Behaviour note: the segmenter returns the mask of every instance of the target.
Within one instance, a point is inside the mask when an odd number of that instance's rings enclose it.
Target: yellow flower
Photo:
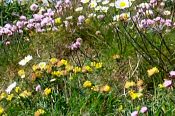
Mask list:
[[[38,109],[35,113],[34,116],[39,116],[44,114],[46,112],[42,109]]]
[[[0,115],[3,114],[4,110],[3,107],[0,106]]]
[[[19,96],[25,98],[29,97],[30,95],[31,97],[31,92],[29,92],[26,90],[22,92]]]
[[[120,55],[116,54],[112,56],[114,60],[120,59]]]
[[[153,67],[152,69],[147,70],[148,76],[150,77],[155,74],[158,73],[159,73],[159,71],[157,67]]]
[[[16,87],[15,90],[16,93],[19,93],[20,89],[21,91],[20,87]]]
[[[62,64],[66,66],[68,64],[67,60],[62,59],[61,62]]]
[[[4,99],[7,95],[4,91],[2,94],[1,92],[0,99],[0,100]]]
[[[137,93],[132,90],[130,91],[129,92],[130,97],[134,100],[134,99],[142,97],[144,95],[141,93]]]
[[[33,71],[37,71],[35,70],[39,69],[38,65],[33,65],[32,67]]]
[[[129,88],[135,86],[136,85],[135,82],[131,81],[132,82],[127,81],[125,84],[125,88]]]
[[[55,21],[56,24],[60,24],[61,22],[61,18],[59,17],[60,18],[56,18]]]
[[[96,63],[95,68],[98,69],[102,67],[102,63]]]
[[[89,66],[85,66],[84,68],[83,66],[82,72],[92,72],[92,68]]]
[[[91,62],[91,66],[94,67],[96,66],[96,62]]]
[[[8,95],[6,99],[7,101],[11,101],[14,96],[14,94],[9,94],[11,95]]]
[[[25,71],[24,70],[20,70],[19,69],[18,74],[21,78],[25,78]]]
[[[69,72],[69,71],[73,70],[73,66],[70,65],[66,65],[65,70]]]
[[[90,24],[91,21],[88,17],[85,21],[86,24]]]
[[[58,77],[64,74],[60,71],[53,71],[52,74],[54,76],[58,76]]]
[[[104,92],[109,92],[111,89],[112,88],[108,85],[104,85],[106,86],[103,86],[101,91]]]
[[[164,88],[163,84],[159,84],[158,86],[160,89]]]
[[[85,81],[83,85],[84,88],[91,87],[92,85],[93,84],[89,81]]]
[[[138,80],[137,83],[138,88],[139,87],[143,86],[143,80]]]
[[[98,85],[94,86],[92,86],[91,90],[98,92],[100,89]]]
[[[52,58],[51,57],[50,62],[53,64],[57,63],[58,59],[56,58]]]
[[[81,68],[79,67],[75,67],[73,70],[74,74],[75,73],[81,72]]]
[[[51,88],[46,88],[44,91],[44,93],[46,96],[50,94],[51,92]]]

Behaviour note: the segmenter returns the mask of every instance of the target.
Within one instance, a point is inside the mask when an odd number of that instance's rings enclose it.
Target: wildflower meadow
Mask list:
[[[174,88],[175,68],[175,0],[0,0],[0,116],[175,116],[175,92]]]

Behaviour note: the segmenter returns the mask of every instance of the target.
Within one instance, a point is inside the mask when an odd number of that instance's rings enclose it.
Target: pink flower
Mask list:
[[[172,80],[169,80],[165,79],[163,85],[163,86],[167,88],[172,86]]]
[[[148,110],[149,109],[145,106],[141,108],[140,112],[142,113],[146,113]]]
[[[20,16],[20,20],[27,20],[26,16],[22,16],[24,15]]]
[[[37,85],[35,89],[35,91],[39,92],[40,90],[41,92],[41,86],[39,85]]]
[[[138,111],[133,111],[131,114],[131,116],[138,116]]]
[[[81,14],[78,18],[78,23],[83,23],[85,19],[86,18],[82,15]]]
[[[24,24],[22,21],[17,21],[16,25],[19,29],[23,28]]]
[[[170,77],[175,77],[175,71],[170,71],[169,75],[170,73]]]
[[[30,7],[31,12],[32,11],[36,11],[38,9],[38,5],[34,4],[33,3]]]

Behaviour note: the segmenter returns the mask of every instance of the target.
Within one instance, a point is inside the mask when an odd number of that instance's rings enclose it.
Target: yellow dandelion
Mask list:
[[[16,87],[15,90],[16,93],[20,93],[18,92],[21,91],[20,87]]]
[[[4,112],[4,108],[0,106],[0,114],[1,116]]]
[[[125,84],[125,88],[127,88],[127,89],[136,85],[135,82],[131,81],[127,81]]]
[[[45,111],[43,109],[39,109],[35,112],[34,116],[39,116],[45,114]]]
[[[89,66],[85,66],[84,68],[83,66],[82,72],[92,72],[92,68]]]
[[[63,59],[60,61],[64,66],[65,64],[65,67],[68,63],[68,61]]]
[[[51,92],[51,88],[46,88],[44,91],[44,95],[46,95],[46,96],[50,94]]]
[[[106,86],[103,86],[101,91],[104,92],[109,92],[111,89],[112,88],[108,85],[104,85]]]
[[[158,73],[159,73],[159,71],[157,67],[153,67],[152,69],[147,70],[148,76],[150,77],[155,74]]]
[[[56,58],[51,58],[50,61],[52,64],[56,64],[58,61],[58,59]]]
[[[59,17],[60,18],[56,18],[55,21],[56,24],[61,24],[61,18]]]
[[[83,85],[84,88],[87,88],[92,86],[92,83],[89,81],[85,81]]]
[[[100,87],[97,85],[93,86],[92,86],[91,90],[96,91],[96,92],[100,91]]]
[[[143,80],[138,80],[137,83],[137,87],[139,87],[143,86]]]
[[[139,98],[143,96],[143,94],[139,92],[137,93],[132,90],[128,92],[130,96],[133,100],[137,98]]]
[[[102,67],[102,63],[100,62],[101,63],[96,63],[95,68],[98,69]]]
[[[33,65],[32,67],[33,71],[37,71],[35,70],[39,69],[38,65]]]
[[[58,77],[63,75],[63,72],[59,71],[53,71],[51,74],[54,76],[58,76]]]
[[[4,99],[7,95],[5,92],[2,92],[0,96],[0,100]]]
[[[120,59],[120,55],[116,54],[111,57],[115,60]]]
[[[75,73],[81,72],[81,67],[75,67],[73,70],[74,74]]]
[[[73,70],[73,66],[70,65],[66,65],[65,70],[69,72],[69,71]]]
[[[164,88],[163,84],[159,84],[158,86],[160,89]]]
[[[19,96],[25,98],[26,98],[32,95],[31,92],[30,92],[26,90],[22,92]]]
[[[14,96],[14,94],[9,94],[11,95],[8,95],[6,99],[7,101],[11,101]]]
[[[22,78],[25,78],[25,71],[23,69],[18,71],[18,75]]]

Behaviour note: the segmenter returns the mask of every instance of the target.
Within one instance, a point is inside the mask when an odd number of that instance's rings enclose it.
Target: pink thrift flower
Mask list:
[[[39,85],[37,85],[35,89],[35,91],[39,92],[40,90],[41,92],[41,86]]]
[[[133,111],[131,114],[131,116],[138,116],[138,111]]]
[[[81,14],[78,18],[78,23],[83,23],[85,19],[86,18],[82,15]]]
[[[163,85],[164,87],[168,88],[172,86],[172,80],[169,80],[165,79]]]
[[[175,77],[175,71],[170,71],[169,75],[170,73],[170,77]]]
[[[146,113],[148,110],[149,109],[145,106],[141,108],[140,112],[142,113]]]
[[[38,5],[34,4],[33,3],[30,7],[31,12],[32,11],[36,11],[38,9]]]
[[[26,16],[22,16],[24,15],[20,16],[20,20],[27,20]]]

